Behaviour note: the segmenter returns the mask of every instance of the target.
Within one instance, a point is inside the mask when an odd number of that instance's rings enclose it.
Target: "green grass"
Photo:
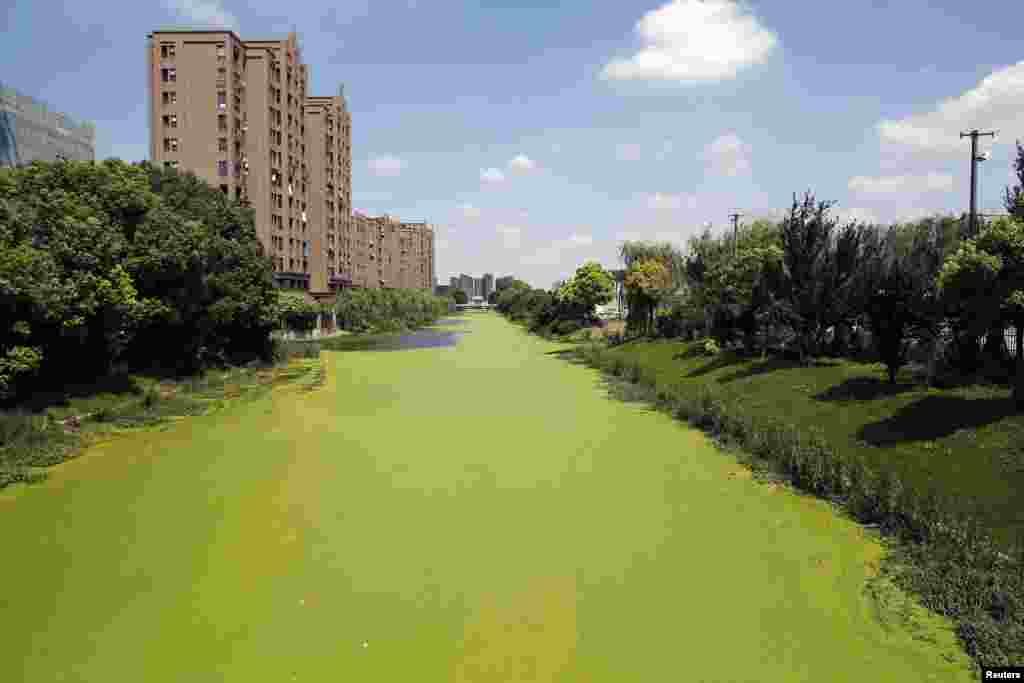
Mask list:
[[[631,366],[637,362],[661,384],[678,386],[683,390],[707,389],[726,401],[738,404],[746,417],[759,422],[785,422],[799,427],[818,429],[835,453],[844,458],[861,458],[878,472],[891,471],[903,482],[924,492],[935,489],[954,501],[963,512],[979,517],[1001,542],[1013,544],[1024,529],[1024,429],[1024,415],[1015,413],[1008,388],[989,386],[968,386],[937,390],[915,383],[908,368],[902,371],[895,386],[886,383],[882,366],[837,359],[822,359],[816,367],[803,367],[795,362],[771,357],[766,360],[742,358],[728,352],[712,358],[695,353],[699,342],[632,341],[605,352]]]

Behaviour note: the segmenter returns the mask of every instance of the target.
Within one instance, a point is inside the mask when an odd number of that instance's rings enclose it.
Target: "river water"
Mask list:
[[[245,681],[616,681],[973,681],[946,623],[929,617],[884,583],[870,580],[880,546],[823,503],[755,482],[700,434],[658,413],[607,398],[597,372],[559,359],[557,345],[530,336],[493,313],[466,315],[446,344],[415,344],[401,353],[325,352],[326,385],[311,393],[283,390],[216,414],[178,421],[158,431],[120,436],[57,468],[46,483],[0,492],[0,648],[4,681],[162,682]]]

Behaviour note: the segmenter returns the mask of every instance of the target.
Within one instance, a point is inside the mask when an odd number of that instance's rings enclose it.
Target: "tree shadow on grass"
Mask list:
[[[874,446],[889,446],[904,442],[936,440],[950,435],[961,429],[976,429],[1018,413],[1011,398],[990,398],[972,399],[950,396],[927,396],[903,408],[893,416],[877,422],[865,425],[858,430],[858,438]]]
[[[853,377],[831,387],[813,397],[817,400],[824,401],[864,401],[890,397],[913,390],[917,387],[911,383],[897,383],[893,384],[876,377]]]
[[[756,376],[779,370],[785,370],[804,367],[797,361],[781,357],[775,357],[759,361],[737,371],[718,379],[718,383],[725,383]]]
[[[710,362],[699,368],[694,369],[686,375],[691,378],[699,377],[723,368],[743,362],[745,360],[731,352],[723,352],[713,358]]]

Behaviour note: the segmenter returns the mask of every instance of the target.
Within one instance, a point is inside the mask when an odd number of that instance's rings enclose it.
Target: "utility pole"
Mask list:
[[[734,227],[734,259],[738,252],[738,221],[742,214],[738,212],[730,214]]]
[[[969,230],[969,237],[975,237],[977,229],[977,163],[989,159],[987,154],[979,156],[977,149],[977,141],[980,136],[989,136],[995,138],[996,134],[994,131],[986,132],[979,132],[976,128],[969,132],[960,134],[960,138],[971,137],[970,199]]]

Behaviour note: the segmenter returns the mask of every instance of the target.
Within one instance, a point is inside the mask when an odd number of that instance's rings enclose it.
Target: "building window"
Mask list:
[[[161,59],[174,59],[176,51],[176,46],[173,44],[161,44]]]
[[[227,138],[218,138],[218,151],[223,152],[228,151],[228,142]]]
[[[179,138],[164,138],[164,152],[175,152],[179,151]]]
[[[229,187],[225,184],[221,184],[220,186],[220,190],[221,190],[223,194],[227,195],[229,191]]]
[[[162,68],[161,72],[162,82],[176,82],[176,68]]]
[[[226,108],[226,97],[227,95],[226,91],[217,91],[217,109],[222,110]]]
[[[228,162],[225,160],[218,160],[218,175],[225,178],[228,174]]]
[[[218,130],[225,133],[228,129],[227,124],[227,119],[226,115],[218,115]]]
[[[177,114],[171,114],[169,115],[163,115],[163,123],[164,127],[173,128],[177,128]]]
[[[167,91],[162,94],[163,103],[165,106],[177,104],[176,92],[172,91]]]

